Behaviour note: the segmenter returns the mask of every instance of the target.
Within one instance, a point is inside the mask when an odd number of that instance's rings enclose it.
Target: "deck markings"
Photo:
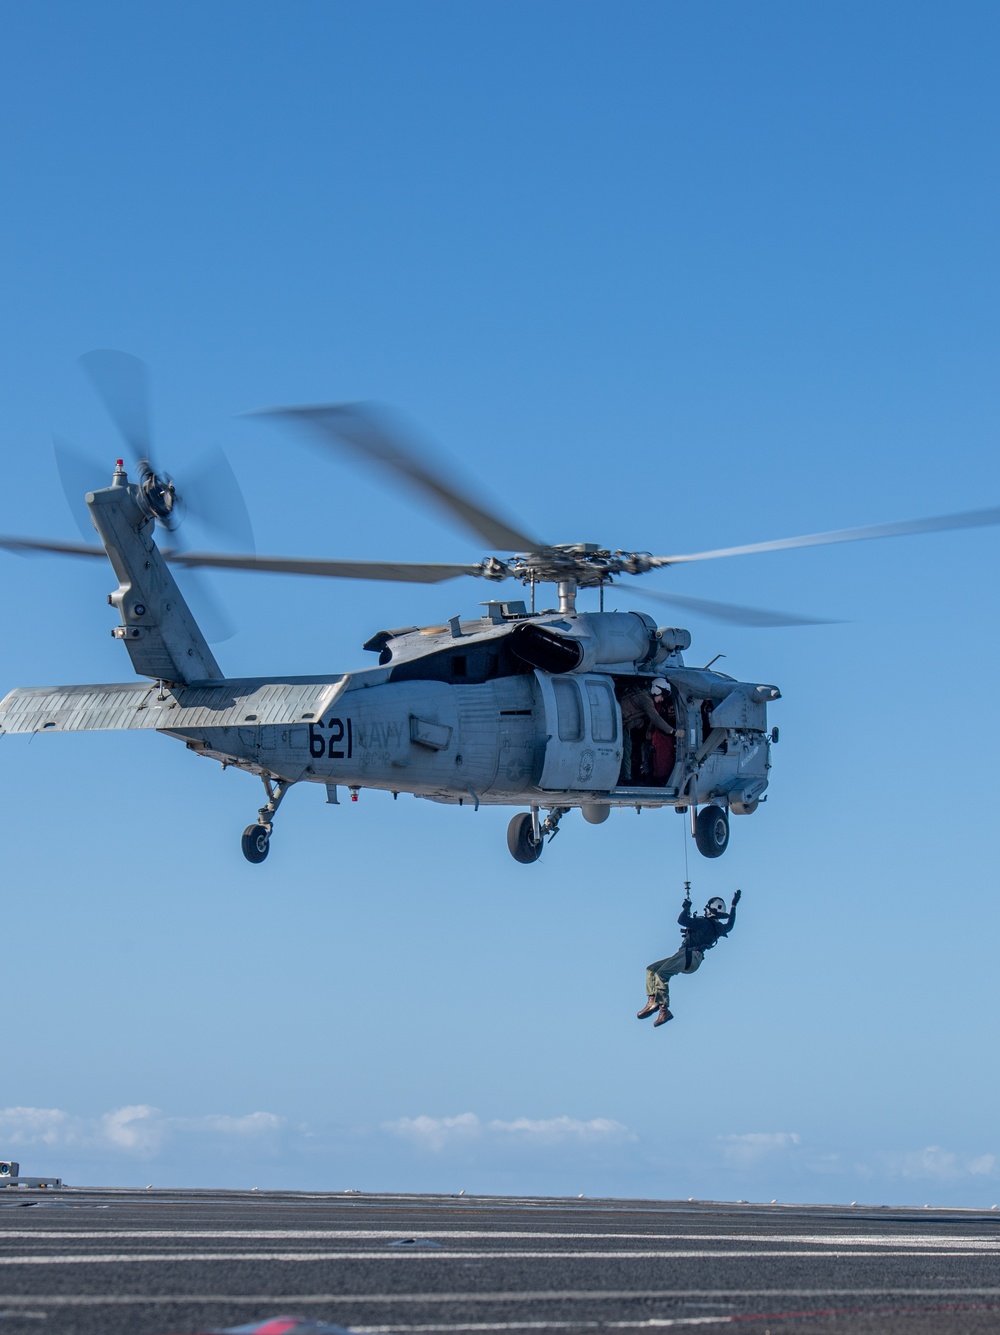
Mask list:
[[[376,1261],[402,1264],[404,1260],[443,1263],[476,1260],[488,1261],[525,1260],[554,1261],[584,1260],[608,1263],[615,1260],[752,1260],[760,1262],[783,1259],[840,1260],[844,1258],[913,1258],[927,1254],[916,1250],[866,1249],[841,1249],[827,1256],[815,1250],[769,1250],[755,1249],[689,1249],[630,1251],[585,1250],[569,1251],[385,1251],[189,1252],[42,1254],[0,1256],[0,1267],[33,1266],[105,1265],[247,1262],[257,1264],[271,1264]],[[935,1257],[970,1258],[985,1255],[982,1251],[958,1247],[947,1250],[935,1250]]]
[[[412,1237],[440,1240],[471,1240],[576,1241],[582,1244],[600,1241],[686,1242],[693,1245],[710,1242],[828,1246],[951,1248],[956,1246],[1000,1250],[1000,1232],[956,1236],[952,1234],[864,1234],[751,1233],[565,1232],[527,1230],[323,1230],[299,1229],[267,1230],[259,1229],[221,1230],[53,1230],[42,1229],[0,1230],[0,1237],[24,1240],[166,1240],[357,1241],[394,1240]]]
[[[775,1288],[707,1290],[680,1289],[660,1290],[575,1290],[474,1292],[437,1294],[418,1293],[400,1294],[289,1293],[281,1294],[164,1293],[144,1295],[132,1294],[57,1294],[3,1295],[4,1307],[27,1305],[34,1307],[99,1307],[179,1305],[265,1305],[293,1309],[296,1305],[323,1306],[419,1305],[478,1304],[545,1301],[616,1302],[625,1300],[727,1302],[743,1300],[888,1299],[1000,1299],[1000,1287],[922,1288],[892,1286],[875,1288],[829,1288],[791,1289]]]

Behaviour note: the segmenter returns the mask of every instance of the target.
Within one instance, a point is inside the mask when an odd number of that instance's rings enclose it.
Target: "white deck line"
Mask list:
[[[0,1256],[0,1267],[23,1266],[103,1265],[201,1263],[206,1262],[270,1264],[375,1261],[400,1262],[404,1259],[443,1262],[526,1260],[564,1261],[571,1260],[593,1260],[608,1264],[615,1260],[732,1260],[751,1259],[758,1262],[779,1259],[839,1260],[844,1257],[871,1258],[880,1256],[902,1258],[926,1257],[928,1252],[911,1249],[839,1249],[825,1257],[815,1250],[769,1250],[758,1247],[746,1250],[714,1249],[691,1249],[624,1251],[520,1251],[479,1251],[415,1248],[411,1250],[264,1252],[128,1252],[68,1255],[64,1254],[41,1254]],[[935,1250],[934,1256],[972,1258],[984,1256],[984,1250],[956,1247],[950,1250]]]
[[[965,1236],[916,1234],[852,1234],[748,1233],[574,1232],[522,1230],[307,1230],[142,1230],[5,1230],[0,1227],[0,1247],[4,1238],[27,1240],[189,1240],[375,1241],[383,1239],[387,1242],[413,1237],[437,1241],[468,1240],[576,1241],[582,1244],[604,1240],[690,1243],[723,1242],[765,1246],[769,1244],[804,1245],[839,1247],[972,1248],[1000,1251],[1000,1232]]]
[[[874,1288],[744,1289],[576,1290],[525,1291],[391,1294],[238,1294],[196,1293],[139,1295],[131,1294],[4,1294],[0,1306],[60,1307],[157,1306],[162,1304],[219,1305],[243,1304],[276,1306],[291,1309],[298,1306],[409,1304],[413,1305],[553,1301],[597,1302],[679,1300],[724,1301],[744,1299],[880,1299],[903,1298],[934,1299],[1000,1299],[1000,1287],[930,1289],[894,1286]]]

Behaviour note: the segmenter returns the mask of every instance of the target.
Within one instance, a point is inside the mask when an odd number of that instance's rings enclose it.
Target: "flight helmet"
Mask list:
[[[669,683],[664,677],[657,677],[651,682],[650,689],[654,697],[662,694],[669,693]]]
[[[711,916],[719,916],[725,914],[726,910],[726,905],[724,900],[717,896],[710,899],[706,905],[705,910],[706,915]]]

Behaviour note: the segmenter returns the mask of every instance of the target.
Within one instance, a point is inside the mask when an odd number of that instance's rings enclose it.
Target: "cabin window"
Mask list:
[[[460,677],[464,678],[468,675],[467,670],[467,655],[454,655],[452,658],[452,673],[453,677]]]
[[[558,735],[560,740],[573,742],[583,740],[583,718],[581,700],[576,682],[571,680],[554,680],[553,686],[557,708],[558,722]]]
[[[615,742],[617,738],[617,720],[615,703],[610,687],[605,683],[587,681],[587,690],[591,713],[592,737],[595,742]]]

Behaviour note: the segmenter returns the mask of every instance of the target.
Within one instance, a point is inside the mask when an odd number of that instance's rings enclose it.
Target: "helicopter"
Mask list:
[[[466,564],[331,560],[188,550],[175,538],[182,514],[201,502],[152,463],[145,365],[128,354],[100,349],[81,360],[135,461],[133,478],[119,457],[108,485],[85,492],[86,507],[100,545],[0,535],[0,548],[109,560],[119,585],[107,598],[120,617],[110,633],[124,644],[139,682],[14,689],[0,702],[0,734],[151,729],[182,742],[191,753],[258,776],[265,802],[240,837],[244,858],[257,865],[267,859],[279,805],[297,783],[322,784],[329,804],[371,788],[454,805],[515,807],[506,840],[514,860],[531,865],[574,808],[592,825],[604,822],[613,808],[670,808],[686,815],[699,853],[718,858],[730,844],[730,815],[751,815],[765,800],[777,727],[768,728],[767,707],[782,695],[776,685],[743,680],[683,661],[692,639],[686,628],[662,625],[644,612],[604,611],[604,590],[620,579],[695,561],[1000,523],[1000,507],[673,555],[610,549],[591,542],[551,544],[506,520],[435,467],[385,411],[363,403],[271,408],[255,415],[299,432],[321,448],[358,457],[455,518],[496,553]],[[379,630],[363,646],[378,656],[378,664],[336,675],[226,678],[172,571],[229,570],[430,584],[463,577],[522,584],[530,598],[488,598],[478,618]],[[816,618],[644,589],[642,596],[730,623],[761,626],[816,625]],[[653,701],[668,741],[650,748],[645,721],[637,729],[628,711],[637,694]],[[227,464],[221,480],[238,515],[246,515],[236,479]],[[597,588],[601,604],[597,613],[577,610],[578,592]],[[557,607],[537,608],[538,590],[556,588]]]

